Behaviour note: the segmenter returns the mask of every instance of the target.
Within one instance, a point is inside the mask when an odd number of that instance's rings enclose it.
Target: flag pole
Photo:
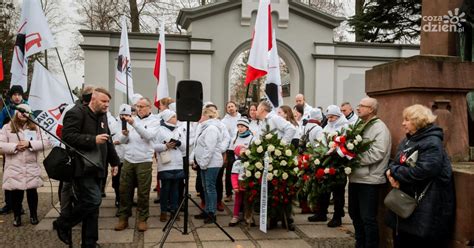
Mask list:
[[[253,83],[251,81],[247,86],[245,97],[244,102],[244,108],[247,112],[247,104],[249,103],[248,98],[250,85]]]
[[[129,90],[128,75],[128,61],[124,62],[126,63],[125,70],[126,70],[125,74],[126,78],[126,101],[128,105],[129,103]]]
[[[63,65],[61,57],[58,51],[57,47],[55,47],[56,52],[62,69],[69,91],[72,101],[73,102],[74,102],[74,98],[72,92],[67,76]]]

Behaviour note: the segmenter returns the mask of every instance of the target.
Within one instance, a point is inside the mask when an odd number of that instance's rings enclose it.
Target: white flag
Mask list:
[[[21,15],[16,42],[14,49],[11,68],[12,78],[10,86],[15,85],[21,85],[25,92],[27,89],[27,58],[32,55],[50,48],[55,47],[55,42],[42,9],[40,1],[36,0],[24,0],[23,2]]]
[[[49,130],[53,130],[61,116],[61,109],[69,104],[73,104],[76,99],[73,100],[69,90],[65,83],[60,81],[51,75],[51,73],[36,60],[34,64],[34,69],[29,97],[28,101],[34,113],[38,113],[36,119],[42,126]]]
[[[120,46],[117,60],[117,66],[115,76],[115,88],[123,93],[127,94],[127,84],[128,86],[128,98],[131,100],[134,93],[133,88],[133,83],[131,65],[131,59],[130,57],[129,46],[127,28],[126,19],[124,15],[121,20],[122,24]]]
[[[276,39],[275,30],[273,30],[272,41],[272,48],[269,54],[269,59],[268,72],[266,80],[265,91],[268,100],[273,104],[274,108],[277,108],[283,105],[282,90],[281,82],[280,67],[280,60],[278,55]]]
[[[165,40],[164,19],[162,19],[160,27],[159,35],[159,39],[157,47],[157,51],[155,59],[154,75],[157,80],[157,87],[155,96],[154,105],[159,109],[159,101],[164,98],[169,96],[167,77],[166,57]]]

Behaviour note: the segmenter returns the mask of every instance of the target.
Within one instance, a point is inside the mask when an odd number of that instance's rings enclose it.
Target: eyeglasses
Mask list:
[[[363,107],[370,108],[371,108],[371,106],[360,104],[356,106],[359,108]]]
[[[145,108],[149,107],[149,105],[136,105],[136,108]]]

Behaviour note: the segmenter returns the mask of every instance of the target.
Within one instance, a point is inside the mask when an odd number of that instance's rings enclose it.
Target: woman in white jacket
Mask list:
[[[167,222],[167,212],[170,212],[170,216],[172,216],[176,213],[178,206],[179,191],[178,189],[180,180],[184,178],[182,151],[184,151],[186,146],[185,135],[182,134],[177,126],[177,122],[176,113],[168,109],[166,109],[160,113],[162,119],[160,122],[159,130],[153,146],[158,155],[157,157],[158,171],[159,178],[161,182],[160,203],[161,212],[160,219],[161,222]]]
[[[219,120],[216,119],[218,115],[217,111],[212,108],[205,108],[202,113],[200,129],[196,137],[194,152],[194,163],[197,163],[201,170],[200,172],[204,189],[206,202],[205,207],[205,212],[194,217],[198,219],[205,219],[204,223],[213,223],[216,219],[215,213],[217,206],[217,199],[216,182],[219,171],[223,163],[222,151],[220,144],[223,140],[223,135],[219,128]]]

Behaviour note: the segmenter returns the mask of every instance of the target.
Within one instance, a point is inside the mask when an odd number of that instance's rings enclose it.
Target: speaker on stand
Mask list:
[[[184,209],[184,225],[182,233],[184,235],[188,235],[188,228],[189,212],[188,199],[205,214],[205,212],[196,201],[192,199],[189,193],[189,140],[190,122],[196,122],[200,120],[202,112],[203,102],[203,94],[201,82],[193,80],[182,80],[178,82],[176,97],[176,101],[177,119],[180,121],[186,121],[186,157],[183,166],[185,177],[185,183],[184,196],[175,215],[170,218],[163,229],[164,234],[160,241],[160,246],[162,248],[171,230],[172,229],[181,210]],[[214,224],[233,242],[235,241],[214,219]]]

